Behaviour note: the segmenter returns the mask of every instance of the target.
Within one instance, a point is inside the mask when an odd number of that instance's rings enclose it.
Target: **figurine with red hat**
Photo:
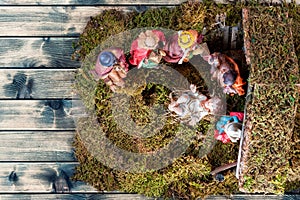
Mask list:
[[[125,83],[123,79],[125,78],[128,71],[128,64],[125,57],[123,50],[120,48],[115,47],[104,50],[98,55],[95,67],[96,68],[90,72],[95,76],[96,80],[101,79],[108,85],[113,92],[115,92],[117,87],[123,87]]]

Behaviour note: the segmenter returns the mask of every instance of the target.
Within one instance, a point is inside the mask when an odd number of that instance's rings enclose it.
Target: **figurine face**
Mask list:
[[[224,84],[227,84],[225,85],[230,86],[234,84],[237,76],[235,72],[232,70],[230,70],[226,72],[223,74],[223,80]]]

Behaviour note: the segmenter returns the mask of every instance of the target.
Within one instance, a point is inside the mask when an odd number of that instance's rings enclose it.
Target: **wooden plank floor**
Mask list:
[[[72,48],[72,43],[76,42],[90,17],[110,8],[115,8],[126,11],[138,10],[143,6],[171,6],[180,4],[183,0],[168,1],[164,0],[73,0],[0,0],[0,112],[0,199],[80,199],[131,199],[150,199],[139,195],[118,193],[119,192],[97,192],[94,188],[83,183],[69,180],[74,171],[74,167],[78,164],[75,159],[72,144],[76,126],[72,114],[76,109],[77,101],[72,91],[71,86],[74,80],[74,73],[80,66],[79,62],[71,60]],[[53,185],[62,175],[71,188],[70,194],[56,194]],[[211,199],[228,199],[220,196]],[[243,196],[239,199],[252,199]]]

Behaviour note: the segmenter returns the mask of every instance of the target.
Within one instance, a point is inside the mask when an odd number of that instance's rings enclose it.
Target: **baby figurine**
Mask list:
[[[220,118],[216,125],[215,135],[214,135],[216,139],[221,141],[224,143],[233,142],[237,142],[241,136],[242,128],[242,124],[239,122],[243,121],[243,113],[239,112],[232,112],[231,111],[230,116],[224,116],[220,117]]]
[[[181,121],[182,122],[192,126],[196,125],[201,119],[207,115],[215,112],[215,110],[219,109],[219,103],[220,101],[217,97],[209,99],[204,95],[196,91],[196,86],[192,84],[190,86],[190,90],[182,92],[178,98],[177,100],[174,100],[172,92],[169,97],[170,97],[171,102],[168,107],[169,110],[176,113],[179,117]]]
[[[96,68],[90,72],[95,76],[96,80],[102,79],[110,88],[114,93],[118,87],[124,87],[124,83],[125,84],[123,79],[125,78],[128,71],[128,64],[125,57],[123,50],[121,48],[113,47],[115,48],[110,48],[103,51],[98,55],[95,67]]]
[[[244,95],[245,93],[244,89],[242,88],[245,83],[240,76],[239,70],[238,66],[233,59],[225,55],[218,52],[214,52],[216,53],[211,54],[208,59],[208,63],[212,66],[211,67],[212,80],[217,80],[223,89],[224,93],[229,94],[233,94]]]
[[[179,31],[175,34],[170,37],[163,49],[167,55],[163,57],[166,62],[182,64],[183,62],[187,62],[195,55],[203,54],[201,53],[205,51],[207,51],[202,48],[206,47],[199,44],[202,42],[203,36],[196,31],[194,30],[189,30],[187,31]]]
[[[130,64],[131,64],[138,67],[139,68],[143,67],[146,68],[157,68],[163,56],[165,56],[165,52],[162,49],[166,41],[165,37],[163,32],[156,30],[147,30],[147,31],[140,33],[137,39],[132,42],[130,52],[131,56],[129,60]]]

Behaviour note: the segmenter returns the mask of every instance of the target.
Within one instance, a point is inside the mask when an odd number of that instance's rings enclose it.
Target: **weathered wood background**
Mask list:
[[[143,199],[147,199],[139,195],[110,192],[99,193],[93,187],[81,182],[73,182],[68,179],[74,172],[74,166],[78,164],[74,158],[72,144],[75,131],[75,125],[72,115],[72,111],[77,108],[71,105],[78,100],[74,100],[71,86],[74,80],[74,73],[80,66],[79,62],[71,60],[72,48],[72,43],[76,42],[90,17],[98,14],[106,9],[113,8],[125,10],[138,10],[142,7],[153,6],[172,6],[180,4],[183,0],[168,1],[164,0],[31,0],[0,0],[0,112],[0,199]],[[58,194],[53,185],[62,176],[71,188],[71,192],[67,194]],[[263,199],[263,196],[242,196],[233,197],[239,199]],[[227,197],[210,197],[214,199],[227,199]],[[277,196],[269,196],[268,199],[275,199]]]

